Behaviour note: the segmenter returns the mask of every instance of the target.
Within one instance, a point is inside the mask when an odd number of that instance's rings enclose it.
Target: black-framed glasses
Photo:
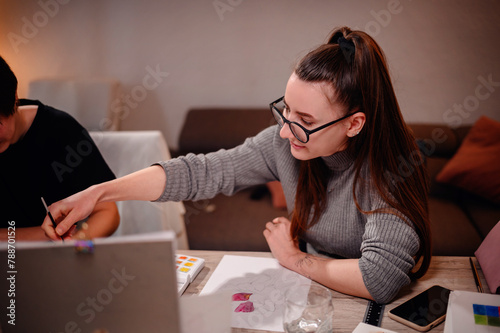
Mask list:
[[[314,129],[310,130],[305,128],[297,122],[290,121],[283,116],[283,112],[287,106],[284,102],[284,96],[269,104],[270,109],[274,117],[278,124],[282,127],[286,124],[288,124],[291,132],[300,142],[305,143],[309,142],[309,136],[314,133],[347,118],[356,113],[361,111],[357,110],[329,123],[320,126]]]

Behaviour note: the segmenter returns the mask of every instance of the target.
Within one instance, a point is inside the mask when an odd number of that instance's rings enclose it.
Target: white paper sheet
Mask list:
[[[453,291],[450,293],[447,311],[444,332],[447,333],[457,332],[478,333],[495,333],[500,332],[500,327],[489,325],[480,325],[475,323],[473,304],[489,306],[500,306],[500,295],[463,291]]]
[[[396,333],[396,332],[389,330],[385,329],[375,326],[360,322],[353,332],[354,333]]]
[[[283,326],[282,322],[284,307],[284,294],[286,290],[300,284],[310,284],[310,280],[281,266],[275,258],[265,258],[225,255],[220,262],[202,291],[200,295],[213,293],[218,291],[227,290],[233,293],[253,293],[248,300],[254,304],[254,312],[233,312],[243,301],[232,301],[232,327],[254,329],[283,332]]]

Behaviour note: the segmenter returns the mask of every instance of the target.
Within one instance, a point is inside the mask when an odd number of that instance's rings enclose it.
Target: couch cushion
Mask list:
[[[249,251],[270,251],[263,234],[266,223],[276,217],[287,215],[285,210],[273,208],[270,195],[264,186],[260,188],[264,190],[259,192],[265,196],[257,196],[260,200],[251,200],[256,188],[244,190],[230,197],[219,194],[213,199],[196,202],[185,201],[186,212],[185,216],[186,226],[190,248],[204,250]],[[265,108],[201,108],[189,110],[185,120],[179,140],[179,149],[174,155],[184,155],[190,152],[197,153],[207,153],[219,150],[232,148],[242,143],[248,137],[254,136],[262,130],[276,123],[269,109]]]
[[[473,222],[481,237],[483,240],[500,219],[500,205],[485,200],[481,197],[465,191],[462,192],[459,204]]]
[[[500,203],[500,122],[496,121],[482,115],[469,132],[457,152],[444,167],[436,177],[437,181],[454,185],[481,196],[494,202]]]
[[[471,223],[469,219],[456,203],[445,199],[433,198],[429,200],[429,205],[433,250],[433,255],[446,256],[472,256],[480,244],[482,240],[477,231]]]
[[[417,123],[408,125],[412,131],[416,139],[421,140],[422,147],[420,147],[423,154],[427,157],[451,157],[456,151],[459,146],[459,142],[454,131],[447,126],[436,124],[420,124]]]
[[[220,194],[209,200],[203,200],[195,202],[191,201],[184,202],[186,208],[185,219],[190,249],[197,250],[251,251],[270,251],[263,233],[266,223],[279,216],[287,216],[287,212],[280,209],[275,209],[272,205],[269,192],[264,192],[264,196],[256,200],[250,200],[255,187],[241,191],[230,197]]]
[[[277,208],[278,209],[282,209],[286,210],[287,206],[285,195],[281,184],[279,181],[271,181],[266,184],[271,196],[273,207]]]
[[[250,108],[246,109],[234,108],[202,108],[200,109],[193,109],[188,112],[179,139],[179,150],[178,155],[183,155],[190,152],[197,153],[209,153],[223,148],[225,149],[232,148],[242,143],[248,137],[253,136],[262,130],[276,123],[269,109],[261,108]]]
[[[453,130],[460,146],[461,142],[462,143],[472,127],[472,125],[468,126],[463,126],[455,128]]]
[[[451,185],[438,182],[435,181],[435,178],[446,164],[450,160],[447,158],[426,158],[426,166],[428,175],[431,182],[429,192],[430,196],[433,196],[455,200],[459,200],[459,191],[457,191],[457,188]]]

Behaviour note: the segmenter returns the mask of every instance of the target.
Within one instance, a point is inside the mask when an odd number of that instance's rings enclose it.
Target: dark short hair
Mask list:
[[[18,83],[17,79],[15,75],[5,60],[0,55],[0,116],[8,117],[15,113],[16,95]]]

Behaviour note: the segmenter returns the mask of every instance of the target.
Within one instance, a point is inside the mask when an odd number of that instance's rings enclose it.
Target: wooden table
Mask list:
[[[388,311],[397,305],[426,289],[434,285],[440,285],[452,290],[477,291],[469,261],[469,257],[433,257],[429,270],[424,277],[402,289],[394,301],[386,305],[381,327],[398,332],[408,332],[415,333],[418,332],[387,317]],[[340,332],[351,333],[363,319],[368,301],[364,299],[343,294],[332,290],[334,310],[334,332]],[[235,255],[261,257],[272,257],[272,253],[262,252],[235,252],[213,251],[181,250],[182,253],[206,259],[205,266],[183,295],[199,294],[224,255]],[[486,282],[477,260],[474,259],[485,292],[489,292]],[[232,333],[262,333],[266,331],[233,328]],[[434,328],[429,332],[444,332],[444,322]]]

